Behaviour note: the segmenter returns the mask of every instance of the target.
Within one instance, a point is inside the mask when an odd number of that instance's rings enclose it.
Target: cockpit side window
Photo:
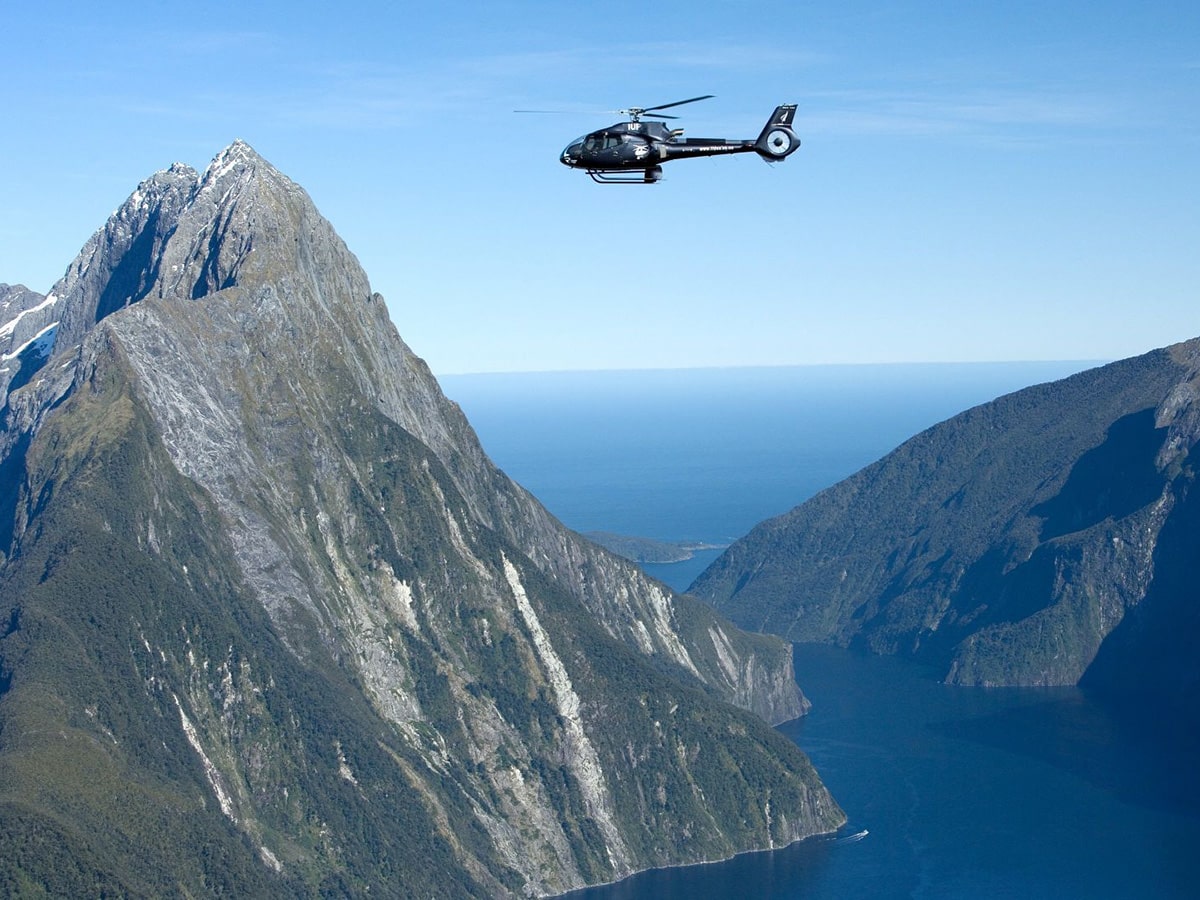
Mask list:
[[[602,132],[589,134],[582,139],[583,151],[593,152],[616,149],[624,144],[636,140],[633,136],[615,133]]]
[[[589,151],[610,150],[620,146],[622,140],[622,136],[609,133],[598,133],[589,135],[584,145],[584,149]]]

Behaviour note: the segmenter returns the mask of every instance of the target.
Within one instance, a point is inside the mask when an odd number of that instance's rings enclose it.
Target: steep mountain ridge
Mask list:
[[[28,848],[38,832],[57,833],[90,868],[80,876],[139,892],[132,852],[167,865],[203,835],[216,854],[189,858],[144,892],[184,891],[246,871],[269,893],[379,891],[436,895],[554,893],[652,866],[715,858],[836,828],[843,817],[800,752],[739,705],[777,720],[802,712],[786,644],[740,632],[689,598],[678,598],[630,565],[566,530],[488,461],[466,421],[399,336],[357,262],[299,187],[238,141],[200,174],[178,165],[147,180],[90,241],[48,297],[58,317],[53,356],[5,397],[0,466],[13,490],[0,497],[1,548],[0,763],[11,773],[0,799],[12,814],[7,845]],[[73,801],[71,790],[92,771],[121,772],[119,797],[147,821],[166,821],[161,839],[124,820],[96,796]],[[11,879],[49,878],[37,854],[12,854]],[[69,749],[49,755],[44,734],[67,734]]]
[[[1200,533],[1184,524],[1194,516],[1192,452],[1200,438],[1197,398],[1200,340],[1194,340],[998,398],[922,432],[879,461],[782,516],[759,525],[704,572],[692,588],[742,625],[799,640],[827,641],[923,658],[942,667],[948,681],[966,684],[1100,684],[1092,664],[1110,656],[1109,637],[1126,642],[1120,658],[1132,662],[1137,624],[1154,608],[1194,606],[1195,590],[1171,572],[1198,556]],[[1120,675],[1109,665],[1103,681],[1148,687],[1133,668]]]

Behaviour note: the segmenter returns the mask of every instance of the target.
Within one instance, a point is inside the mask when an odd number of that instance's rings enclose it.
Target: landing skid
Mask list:
[[[615,171],[587,169],[587,173],[595,183],[610,184],[651,184],[656,183],[662,178],[662,170],[659,165],[645,170],[627,171]]]

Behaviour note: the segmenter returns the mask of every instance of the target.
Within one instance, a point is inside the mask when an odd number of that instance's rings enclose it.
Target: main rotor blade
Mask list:
[[[582,115],[599,115],[603,114],[608,115],[627,112],[623,110],[601,110],[591,108],[587,109],[557,109],[553,110],[545,109],[514,109],[513,113],[534,114]]]
[[[663,109],[711,98],[716,95],[704,95],[688,99],[642,109],[643,112]]]

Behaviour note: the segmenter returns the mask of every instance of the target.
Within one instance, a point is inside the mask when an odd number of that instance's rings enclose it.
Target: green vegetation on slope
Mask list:
[[[389,754],[410,752],[393,746],[355,685],[338,669],[305,667],[277,640],[268,619],[229,573],[230,550],[211,526],[218,514],[170,465],[119,377],[74,396],[29,452],[29,487],[40,503],[35,527],[4,571],[0,665],[5,689],[0,701],[0,799],[13,814],[4,817],[0,880],[58,896],[87,896],[102,888],[116,896],[345,894],[400,881],[413,896],[462,896],[478,888],[463,873],[420,803],[394,802],[412,790]],[[226,733],[227,747],[247,777],[237,812],[272,845],[288,847],[285,879],[275,878],[248,837],[222,813],[197,755],[180,726],[182,707],[204,729],[203,713],[219,716],[207,726]],[[359,788],[338,777],[338,748],[355,763]],[[158,548],[138,541],[155,532]]]
[[[571,844],[574,864],[586,881],[608,880],[617,873],[565,749],[565,724],[523,629],[506,627],[471,569],[450,567],[448,509],[466,521],[466,505],[427,448],[373,410],[344,416],[330,435],[349,458],[371,460],[368,477],[349,483],[339,542],[346,559],[364,573],[383,564],[413,584],[450,579],[455,607],[420,611],[420,634],[390,625],[424,716],[407,738],[377,713],[357,667],[328,647],[323,624],[297,608],[284,636],[239,577],[220,513],[206,495],[175,470],[114,355],[52,415],[26,453],[23,496],[30,503],[28,524],[0,576],[0,803],[6,811],[0,842],[0,883],[18,892],[59,896],[341,896],[372,893],[447,898],[521,892],[525,880],[500,857],[475,811],[507,802],[488,781],[488,768],[517,767],[543,787]],[[843,818],[801,752],[755,716],[724,704],[689,677],[676,681],[608,635],[579,604],[531,565],[520,566],[531,600],[575,684],[614,803],[616,820],[637,868],[726,855],[839,825]],[[454,684],[482,703],[492,703],[519,737],[493,761],[475,763]],[[496,567],[520,554],[486,528],[465,535],[476,558]],[[306,462],[289,474],[304,491],[333,491]],[[324,549],[327,536],[310,527],[305,539]],[[441,502],[421,487],[436,480]]]
[[[912,438],[889,455],[782,516],[761,524],[717,559],[692,588],[743,627],[805,641],[829,641],[879,652],[916,655],[943,667],[949,680],[969,684],[1072,684],[1078,681],[1109,631],[1140,600],[1158,563],[1152,564],[1153,538],[1171,511],[1172,485],[1196,437],[1168,399],[1193,368],[1200,344],[1191,342],[1017,392],[967,411]]]

